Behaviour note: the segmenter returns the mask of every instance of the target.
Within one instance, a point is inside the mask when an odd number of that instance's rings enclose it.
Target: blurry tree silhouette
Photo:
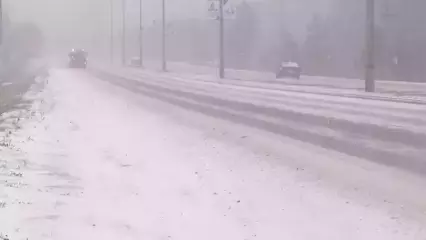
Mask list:
[[[363,78],[364,62],[365,1],[335,0],[333,7],[326,19],[315,15],[307,28],[307,37],[303,46],[303,60],[306,69],[311,74]],[[425,81],[426,73],[426,29],[423,23],[426,22],[426,16],[424,12],[426,1],[416,0],[399,1],[395,0],[378,0],[376,5],[376,72],[378,78],[393,80],[414,81]]]
[[[306,34],[303,39],[294,37],[294,32],[289,31],[300,23],[294,22],[289,22],[279,16],[285,14],[276,9],[271,9],[274,5],[269,5],[262,2],[256,2],[244,1],[238,6],[236,19],[226,21],[225,37],[226,63],[227,67],[259,70],[266,71],[275,71],[281,61],[300,61],[306,74],[317,75],[360,78],[364,77],[365,35],[365,1],[343,0],[332,0],[333,4],[327,13],[313,15],[306,27]],[[376,17],[376,68],[377,78],[393,80],[414,81],[426,81],[426,33],[424,8],[426,10],[426,0],[377,0]],[[168,28],[168,56],[174,61],[181,61],[193,63],[209,64],[217,60],[218,30],[217,21],[204,19],[189,19],[173,21]],[[158,23],[146,28],[145,34],[147,55],[157,56],[159,37]],[[135,25],[135,35],[132,39],[137,39],[138,29]],[[135,40],[135,52],[138,50]]]
[[[426,15],[423,13],[426,6],[426,2],[419,0],[407,0],[396,3],[396,8],[393,12],[394,23],[397,26],[394,31],[396,31],[393,35],[397,37],[396,48],[396,56],[398,64],[395,65],[400,80],[409,81],[425,81],[426,73],[426,29],[424,24],[426,21]]]
[[[330,71],[332,67],[332,53],[329,29],[326,20],[322,17],[318,15],[314,15],[311,21],[307,27],[307,34],[306,39],[303,45],[302,54],[302,60],[301,60],[304,70],[305,71],[311,74],[319,75],[323,75]]]
[[[226,57],[228,66],[238,68],[252,68],[250,59],[254,56],[252,56],[257,30],[257,26],[258,20],[253,9],[247,2],[243,2],[237,9],[238,15],[237,13],[236,19],[228,23],[232,25],[227,32],[228,34],[226,39],[227,45]]]
[[[42,32],[38,26],[32,23],[17,23],[9,22],[4,35],[4,41],[1,47],[0,54],[2,63],[4,67],[15,65],[24,65],[26,61],[32,58],[40,56],[43,49],[44,39]]]

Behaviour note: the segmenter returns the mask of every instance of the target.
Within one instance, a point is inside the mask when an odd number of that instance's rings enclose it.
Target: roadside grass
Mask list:
[[[14,146],[12,139],[12,134],[21,128],[22,114],[31,110],[33,101],[23,97],[31,90],[43,88],[43,82],[36,81],[38,77],[45,78],[48,70],[43,66],[22,68],[16,72],[9,72],[6,74],[0,71],[0,216],[1,210],[10,205],[7,188],[13,187],[17,188],[21,187],[21,179],[23,176],[21,166],[25,166],[20,161],[9,157],[8,153],[13,152],[19,152],[20,150]],[[0,240],[2,239],[0,231]]]
[[[7,127],[3,126],[3,122],[7,119],[11,112],[26,110],[32,105],[32,101],[22,98],[28,90],[35,85],[35,80],[39,77],[47,77],[47,71],[46,66],[32,63],[27,63],[29,64],[24,64],[20,67],[15,67],[0,71],[0,131],[2,132],[7,131]]]

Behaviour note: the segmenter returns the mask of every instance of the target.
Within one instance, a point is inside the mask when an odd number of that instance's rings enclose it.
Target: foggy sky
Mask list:
[[[29,21],[34,22],[41,28],[49,42],[57,44],[60,42],[66,45],[89,43],[94,44],[94,39],[99,39],[101,35],[107,37],[110,30],[110,0],[4,0],[5,10],[13,22],[22,21]],[[328,2],[331,0],[251,0],[268,4],[277,4],[285,16],[284,20],[291,23],[286,25],[291,25],[295,31],[303,32],[305,27],[303,26],[313,13],[322,13],[328,9]],[[168,20],[187,18],[207,18],[207,8],[206,0],[167,0],[167,16]],[[161,19],[161,0],[143,0],[143,21],[145,25],[152,24],[153,21]],[[139,15],[139,0],[126,0],[127,18],[128,23],[138,21]],[[113,10],[114,27],[114,31],[121,31],[122,25],[122,0],[113,0],[114,4]],[[245,0],[229,0],[235,4]]]

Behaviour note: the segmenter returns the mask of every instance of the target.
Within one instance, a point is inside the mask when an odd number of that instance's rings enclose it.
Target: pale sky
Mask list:
[[[51,41],[63,42],[73,36],[73,40],[82,42],[87,41],[93,41],[93,36],[98,35],[107,36],[110,28],[110,0],[4,0],[5,10],[13,21],[32,21],[38,24],[44,32],[47,38]],[[284,9],[285,20],[302,32],[305,28],[304,24],[310,17],[311,13],[323,12],[327,9],[329,0],[247,0],[250,1],[260,1],[266,4],[279,4],[280,8]],[[207,18],[207,0],[166,0],[167,8],[167,16],[168,20],[180,18]],[[159,20],[161,16],[161,0],[143,0],[143,20],[145,24],[149,25],[155,20]],[[131,22],[135,23],[139,21],[139,0],[125,0],[127,3],[127,24]],[[113,0],[114,6],[113,18],[115,31],[121,31],[122,23],[122,0]],[[235,4],[245,0],[230,0],[230,2]]]
[[[105,14],[104,18],[108,18],[110,0],[4,0],[5,7],[8,8],[13,18],[18,19],[27,19],[38,22],[46,26],[63,25],[71,25],[75,19],[83,16],[88,17],[87,13],[93,13],[90,18],[102,18],[101,14]],[[169,18],[200,18],[206,15],[207,0],[166,0]],[[304,12],[323,11],[327,7],[327,3],[331,0],[247,0],[250,1],[259,1],[267,3],[282,2],[284,8],[290,9],[295,13],[292,15],[304,14]],[[143,0],[143,10],[144,20],[148,21],[160,18],[161,8],[161,0]],[[125,0],[127,4],[129,12],[139,12],[138,8],[139,0]],[[116,14],[121,14],[121,4],[123,0],[113,0]],[[230,0],[229,2],[235,4],[245,0]]]

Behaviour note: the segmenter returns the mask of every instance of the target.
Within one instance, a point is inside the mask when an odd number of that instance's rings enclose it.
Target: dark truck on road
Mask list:
[[[69,67],[72,68],[86,68],[87,64],[87,52],[83,49],[72,49],[72,51],[68,54],[69,58]]]

